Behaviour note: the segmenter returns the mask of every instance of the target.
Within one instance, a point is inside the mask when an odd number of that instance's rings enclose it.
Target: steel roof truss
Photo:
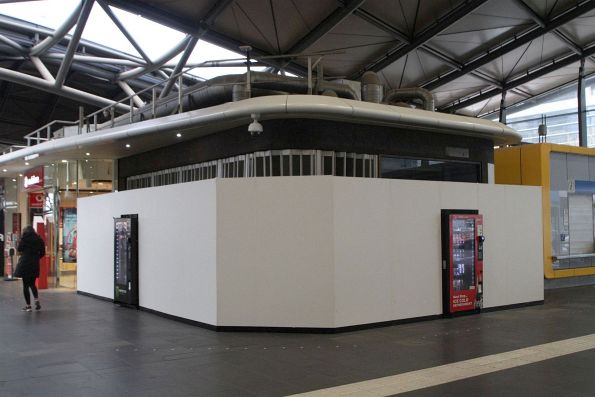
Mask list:
[[[338,8],[307,34],[296,42],[287,52],[290,54],[302,52],[314,44],[338,25],[362,5],[366,0],[350,0],[344,2],[343,6]]]
[[[545,67],[536,70],[532,72],[523,73],[520,77],[514,78],[504,84],[502,88],[497,88],[487,91],[463,101],[461,101],[449,106],[444,106],[440,108],[441,111],[452,112],[475,104],[499,94],[504,90],[509,90],[519,86],[557,70],[570,65],[579,61],[583,58],[575,53],[558,60],[553,60],[551,64]],[[582,53],[585,56],[591,56],[595,54],[595,43]]]
[[[66,53],[55,79],[55,84],[58,88],[63,85],[72,62],[74,54],[79,44],[80,39],[94,3],[94,0],[85,0],[83,7],[77,20],[76,27],[71,39],[68,45]]]
[[[549,22],[542,28],[536,26],[527,30],[521,35],[517,36],[507,43],[486,51],[484,54],[465,64],[461,70],[456,70],[422,85],[422,87],[429,90],[433,90],[455,80],[476,69],[502,56],[563,25],[591,10],[595,9],[595,0],[584,0],[574,7],[557,16]]]
[[[439,20],[434,24],[415,37],[406,45],[402,47],[398,46],[388,51],[388,55],[382,57],[366,67],[355,75],[355,79],[359,78],[366,71],[371,70],[377,72],[385,68],[415,49],[424,44],[457,21],[467,15],[488,0],[468,0]]]
[[[151,60],[141,47],[132,36],[110,8],[109,6],[102,1],[97,1],[104,11],[113,22],[127,39],[130,43],[137,51],[148,64],[151,64]]]
[[[187,62],[189,57],[192,53],[195,47],[199,40],[199,37],[191,37],[187,44],[187,45],[181,58],[173,70],[165,86],[160,94],[160,98],[167,96],[170,92],[172,87],[175,82],[176,78],[175,77],[180,74],[180,73]]]
[[[52,47],[65,37],[68,32],[77,22],[84,4],[81,1],[72,13],[61,26],[54,31],[50,33],[45,39],[33,47],[30,51],[30,55],[38,55],[43,53]]]

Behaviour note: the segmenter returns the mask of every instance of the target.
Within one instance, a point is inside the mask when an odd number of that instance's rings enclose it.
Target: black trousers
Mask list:
[[[32,292],[35,299],[38,299],[38,291],[35,285],[35,283],[36,277],[24,277],[23,279],[22,277],[23,285],[23,291],[25,299],[27,305],[30,305],[30,297],[29,290],[30,288]]]

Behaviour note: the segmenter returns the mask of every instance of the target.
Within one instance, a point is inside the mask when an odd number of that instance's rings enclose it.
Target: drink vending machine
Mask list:
[[[114,303],[118,303],[124,305],[138,308],[139,304],[138,275],[138,214],[131,214],[129,215],[123,215],[119,218],[114,218]]]
[[[483,304],[483,217],[475,210],[442,210],[442,272],[443,294],[443,314],[448,315],[479,312]]]

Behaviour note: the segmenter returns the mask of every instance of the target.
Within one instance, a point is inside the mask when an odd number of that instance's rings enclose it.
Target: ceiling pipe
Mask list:
[[[429,91],[422,88],[417,87],[415,88],[407,88],[393,89],[387,92],[383,102],[388,104],[402,100],[420,99],[422,101],[424,109],[429,111],[433,111],[435,110],[433,94]]]
[[[52,47],[64,38],[64,37],[72,28],[76,23],[83,7],[83,2],[80,2],[73,12],[61,26],[54,31],[50,33],[50,35],[33,47],[32,47],[30,51],[30,55],[36,56],[46,51]]]
[[[65,86],[58,88],[51,82],[43,79],[4,68],[0,68],[0,79],[23,85],[68,98],[77,101],[100,107],[113,106],[119,111],[125,112],[129,112],[130,108],[128,105],[118,104],[114,101],[92,94]]]

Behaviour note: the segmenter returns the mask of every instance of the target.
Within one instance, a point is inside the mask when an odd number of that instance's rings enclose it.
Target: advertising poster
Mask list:
[[[63,208],[63,262],[68,263],[76,262],[77,256],[77,208]]]

